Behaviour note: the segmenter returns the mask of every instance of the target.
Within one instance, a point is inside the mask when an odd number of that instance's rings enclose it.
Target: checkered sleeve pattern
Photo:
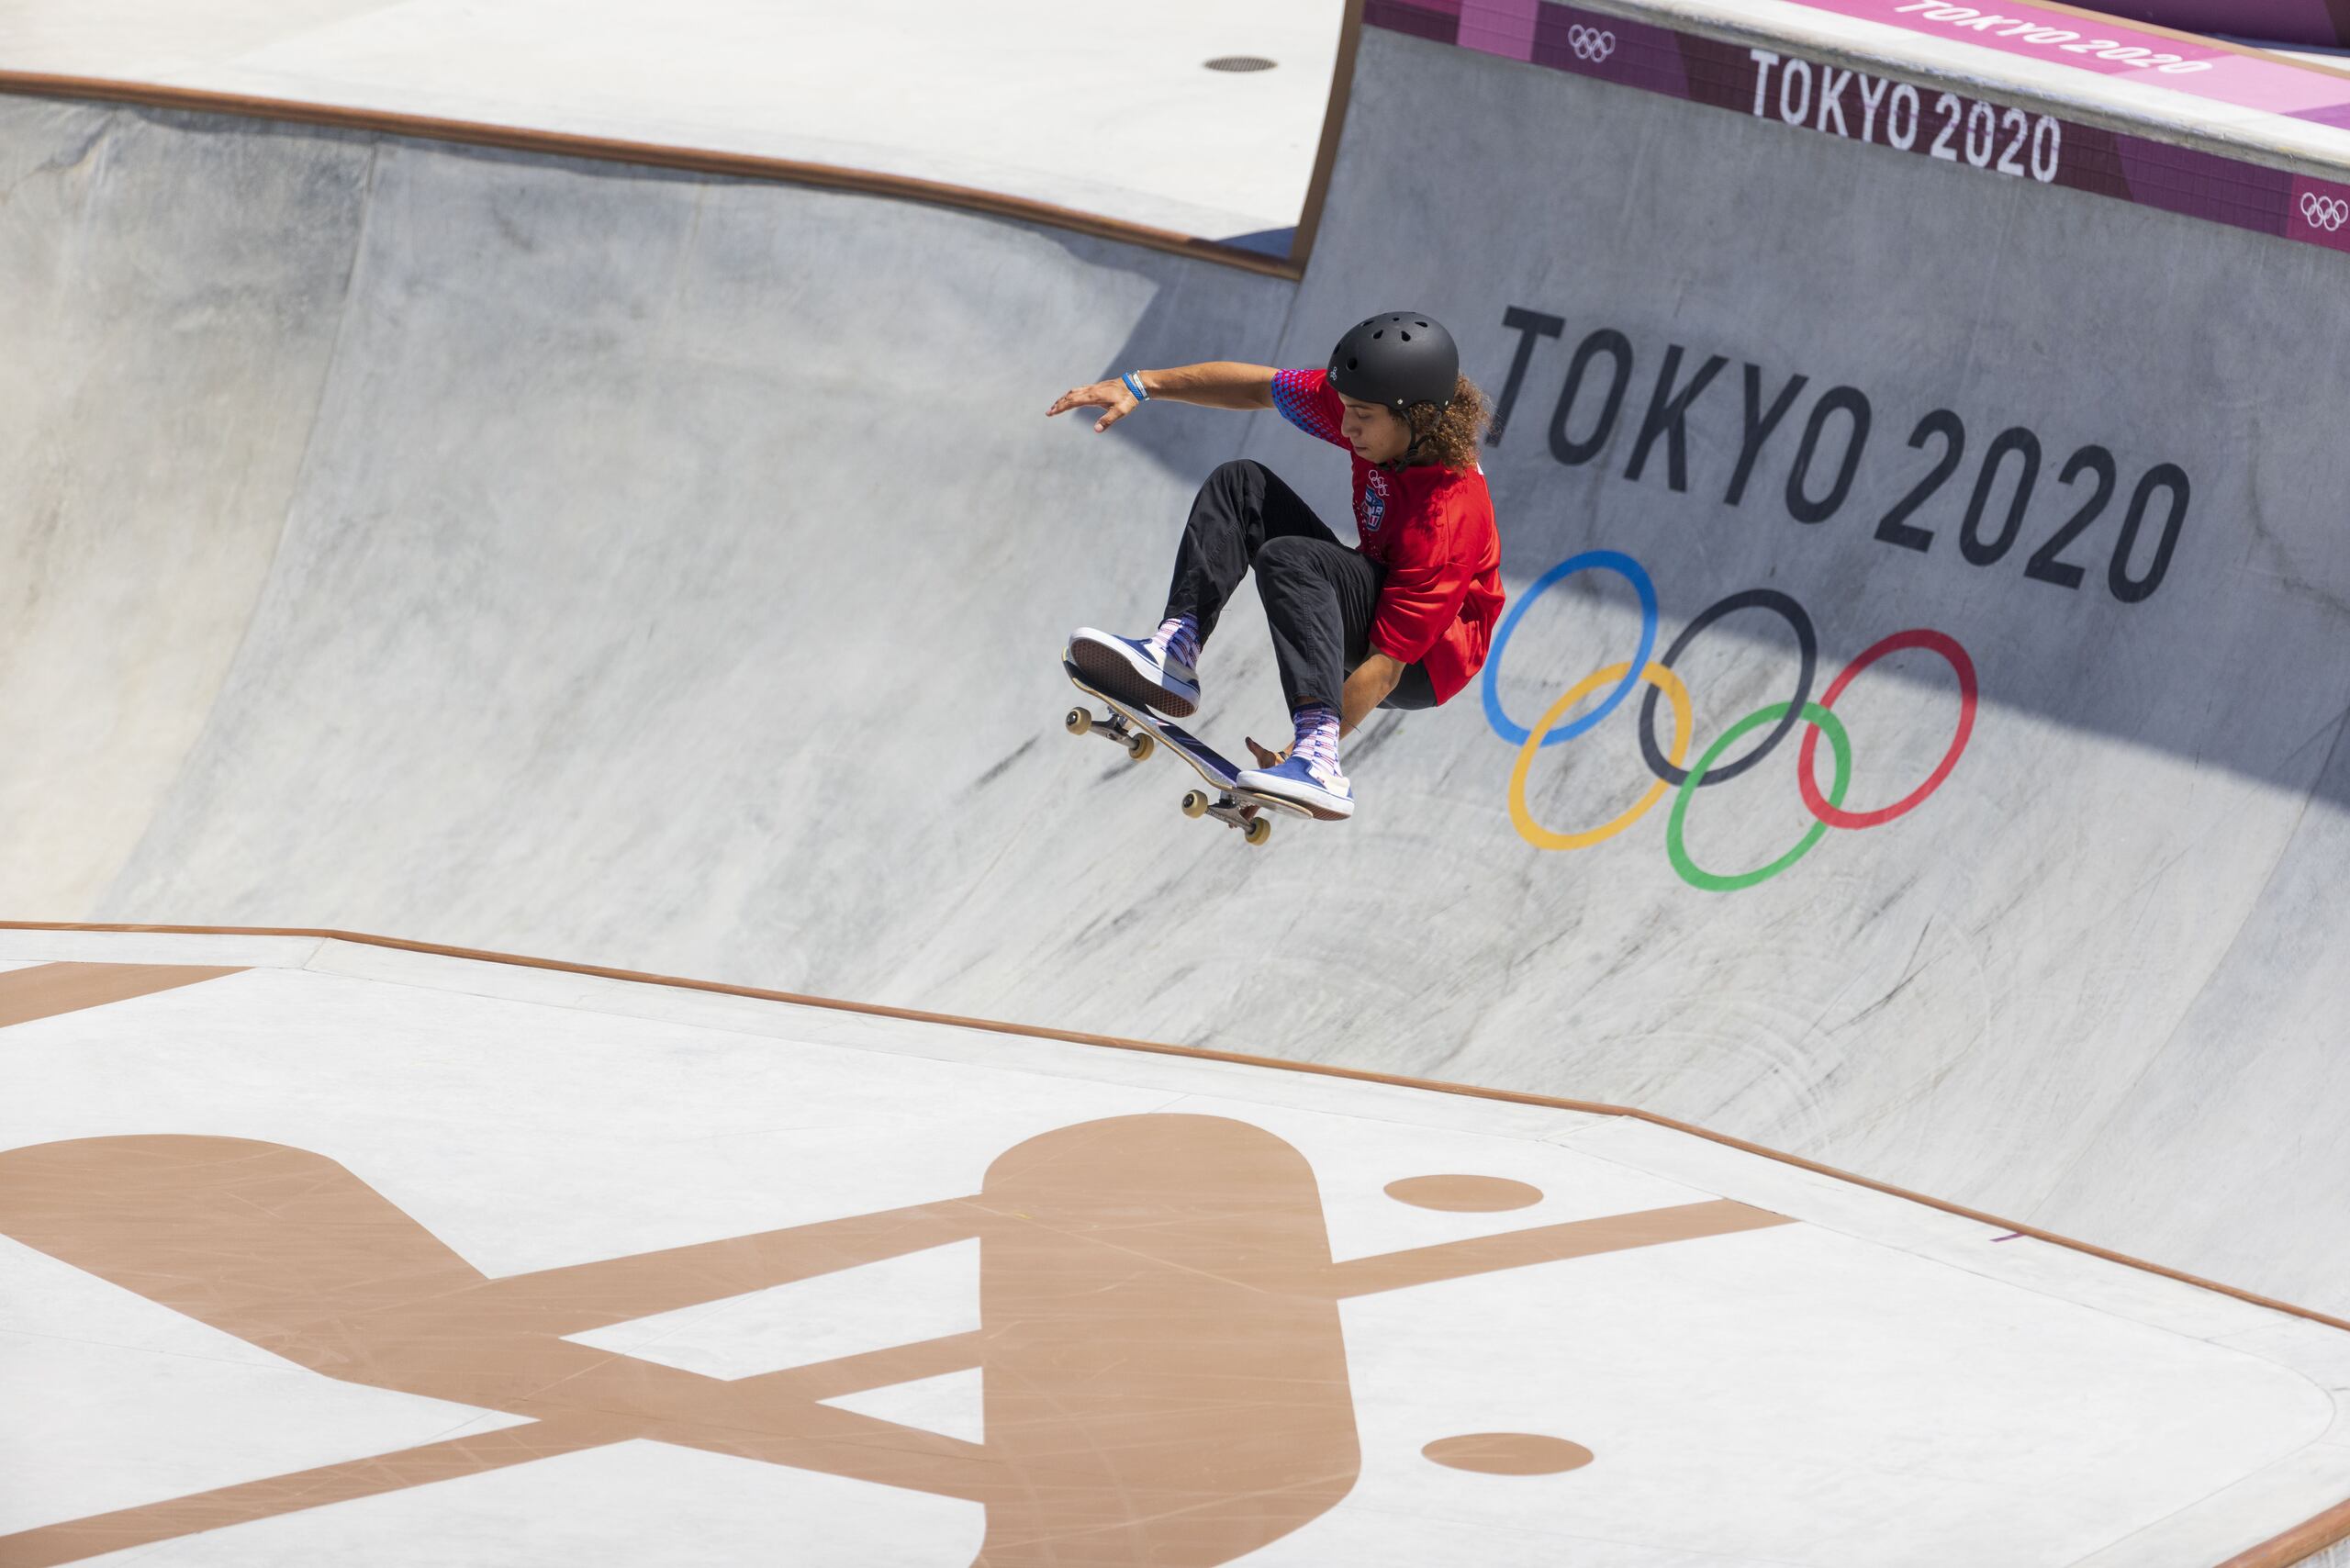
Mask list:
[[[1339,426],[1340,406],[1337,395],[1328,387],[1326,372],[1318,370],[1278,370],[1273,378],[1272,393],[1275,408],[1284,418],[1308,434],[1336,445],[1348,446]]]

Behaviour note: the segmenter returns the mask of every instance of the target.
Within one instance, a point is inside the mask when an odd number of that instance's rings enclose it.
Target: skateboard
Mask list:
[[[1107,706],[1111,712],[1099,717],[1083,705],[1068,711],[1064,725],[1072,735],[1096,734],[1122,745],[1136,762],[1147,758],[1161,743],[1192,767],[1208,789],[1189,790],[1181,797],[1181,809],[1187,817],[1214,819],[1240,831],[1248,846],[1263,846],[1270,837],[1273,823],[1261,812],[1280,812],[1311,820],[1312,813],[1292,802],[1237,788],[1239,768],[1206,744],[1166,718],[1120,701],[1089,684],[1065,653],[1063,666],[1072,684],[1081,692]]]

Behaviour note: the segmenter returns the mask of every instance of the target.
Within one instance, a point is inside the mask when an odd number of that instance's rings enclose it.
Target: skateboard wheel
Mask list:
[[[1084,735],[1093,727],[1091,714],[1083,708],[1072,708],[1067,714],[1064,721],[1065,726],[1069,733],[1076,735]]]
[[[1271,837],[1272,824],[1269,818],[1258,817],[1250,821],[1243,831],[1246,842],[1252,846],[1262,846]]]
[[[1204,816],[1210,803],[1208,798],[1202,791],[1192,790],[1185,793],[1181,798],[1181,808],[1185,816],[1195,819]]]
[[[1148,757],[1155,748],[1155,741],[1149,734],[1138,733],[1132,735],[1126,743],[1132,760],[1140,761]]]

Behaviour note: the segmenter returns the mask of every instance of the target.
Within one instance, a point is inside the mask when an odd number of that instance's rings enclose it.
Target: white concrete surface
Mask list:
[[[974,187],[1215,240],[1295,226],[1324,123],[1342,7],[1337,0],[1203,0],[1175,6],[1102,8],[1051,0],[949,6],[932,0],[688,0],[654,9],[605,0],[11,0],[0,5],[0,70],[125,80],[815,162]],[[1274,60],[1276,69],[1250,73],[1208,72],[1205,60],[1240,54]]]
[[[2343,257],[2269,239],[1374,32],[1323,241],[1302,287],[1010,223],[813,192],[192,117],[0,101],[0,267],[33,308],[0,314],[0,913],[23,917],[329,925],[1636,1104],[2329,1312],[2350,1312],[2337,888],[2350,856]],[[2350,1494],[2328,1352],[2239,1302],[1644,1126],[288,938],[239,938],[234,962],[313,966],[120,1004],[178,1033],[105,1089],[42,1058],[25,1139],[119,1130],[148,1108],[378,1155],[400,1203],[494,1272],[738,1233],[777,1212],[757,1163],[864,1150],[879,1134],[847,1113],[783,1130],[773,1099],[806,1087],[872,1107],[1012,1072],[982,1126],[946,1111],[891,1127],[905,1162],[803,1191],[800,1217],[922,1200],[1026,1133],[1110,1114],[1242,1108],[1304,1151],[1342,1255],[1441,1238],[1381,1195],[1398,1120],[1532,1180],[1560,1217],[1640,1206],[1662,1191],[1734,1193],[1806,1223],[1701,1244],[1742,1267],[1736,1288],[1839,1331],[1790,1360],[1950,1402],[1964,1452],[1887,1477],[1881,1412],[1808,1405],[1821,1447],[1784,1452],[1746,1386],[1788,1394],[1792,1374],[1711,1317],[1704,1371],[1736,1386],[1705,1433],[1662,1431],[1617,1362],[1695,1398],[1617,1320],[1597,1362],[1564,1351],[1523,1378],[1528,1397],[1575,1402],[1628,1461],[1697,1443],[1770,1484],[1663,1540],[1617,1531],[1649,1515],[1656,1469],[1593,1505],[1623,1562],[1786,1560],[1795,1531],[1762,1498],[1831,1499],[1798,1561],[1887,1562],[1874,1512],[1887,1495],[1963,1518],[1954,1562],[2213,1562]],[[1536,849],[1512,823],[1515,752],[1488,727],[1475,689],[1438,714],[1382,717],[1349,745],[1358,820],[1260,851],[1178,816],[1163,765],[1069,740],[1051,650],[1066,627],[1147,620],[1192,487],[1237,454],[1271,462],[1334,518],[1343,471],[1271,421],[1156,406],[1101,441],[1037,417],[1061,387],[1126,367],[1225,355],[1305,364],[1364,309],[1416,300],[1455,325],[1477,378],[1498,392],[1527,351],[1512,421],[1486,454],[1512,593],[1592,549],[1630,553],[1659,588],[1659,653],[1710,603],[1757,586],[1791,595],[1819,637],[1820,689],[1882,635],[1931,626],[1968,649],[1982,685],[1974,731],[1949,782],[1911,817],[1835,834],[1777,880],[1702,893],[1675,875],[1666,805],[1617,840],[1572,855]],[[1514,1490],[1413,1468],[1427,1401],[1452,1398],[1360,1361],[1367,1474],[1411,1500],[1382,1516],[1365,1495],[1269,1551],[1427,1561],[1404,1518],[1471,1520],[1506,1553],[1561,1550],[1550,1516],[1518,1536],[1526,1497],[1601,1474],[1597,1465]],[[1857,756],[1851,800],[1889,801],[1929,774],[1960,706],[1949,671],[1897,655],[1838,703]],[[1499,666],[1497,693],[1521,722],[1590,670],[1631,657],[1640,617],[1621,584],[1580,578],[1528,612]],[[614,1486],[620,1450],[451,1483],[470,1518],[523,1521],[576,1492],[577,1540],[659,1540],[677,1516]],[[1794,692],[1792,640],[1741,614],[1679,660],[1703,736]],[[1635,706],[1536,761],[1528,807],[1551,823],[1598,822],[1644,787]],[[1788,758],[1705,792],[1688,849],[1707,865],[1762,865],[1807,830]],[[722,1560],[764,1516],[711,1494],[867,1518],[860,1483],[743,1478],[744,1461],[665,1454],[657,1484],[706,1504]],[[2169,575],[2143,603],[2106,587],[2131,494],[2158,464],[2191,476],[2193,499]],[[1797,522],[1785,498],[1821,396],[1848,386],[1868,399],[1872,433],[1836,516]],[[1223,742],[1281,721],[1252,600],[1238,604],[1210,651],[1204,730]],[[1634,363],[1620,415],[1591,461],[1560,461],[1550,433],[1572,354],[1613,329]],[[1984,452],[2005,429],[2043,450],[2020,543],[1978,566],[1958,549]],[[1669,1251],[1562,1264],[1531,1307],[1490,1278],[1429,1298],[1521,1327],[1590,1277],[1677,1292]],[[1915,1344],[1806,1293],[1834,1285],[1939,1325],[1982,1369],[1975,1391],[1908,1383]],[[141,1561],[306,1561],[379,1550],[294,1516]],[[291,1416],[305,1456],[476,1417],[364,1399]],[[869,1561],[968,1561],[970,1506],[883,1509],[904,1539],[852,1522]],[[1657,442],[1630,477],[1663,360],[1723,364],[1690,407],[1684,488]],[[2080,538],[2078,589],[2024,575],[2087,496],[2059,471],[2097,445],[2119,484]],[[356,1034],[415,1029],[397,1070],[303,1075],[331,994]],[[0,959],[168,961],[172,936],[11,935]],[[1930,466],[1935,438],[1911,438],[1938,409],[1964,421],[1956,475],[1911,517],[1926,551],[1879,535]],[[1729,502],[1756,382],[1806,384]],[[352,1504],[391,1540],[453,1526],[423,1490]],[[1417,1295],[1346,1307],[1350,1345],[1428,1331]],[[205,1448],[185,1486],[291,1462],[267,1442]],[[763,1317],[708,1328],[711,1369],[753,1364]],[[2023,1523],[1952,1499],[2062,1479]],[[2003,1450],[2018,1408],[2057,1424],[2057,1461]],[[2035,1379],[2077,1376],[2079,1426],[2025,1396]],[[2192,1424],[2114,1391],[2185,1379]],[[285,986],[288,1003],[204,1021],[236,987]],[[585,1116],[508,1148],[516,1104]],[[198,1378],[158,1429],[180,1433],[222,1392]],[[1455,1366],[1465,1422],[1500,1385]],[[2146,1510],[2158,1485],[2213,1500],[2174,1518]],[[726,1096],[673,1103],[691,1063]],[[1596,386],[1568,405],[1572,434],[1598,418]],[[591,1048],[565,1033],[583,1012],[610,1025]],[[2004,490],[1986,488],[1975,534],[1998,526]]]
[[[887,1049],[833,1042],[834,1013],[578,978],[576,995],[550,1000],[549,974],[398,952],[330,946],[307,968],[266,968],[0,1030],[0,1148],[168,1132],[280,1143],[334,1160],[495,1279],[975,1193],[991,1161],[1024,1137],[1105,1116],[1160,1114],[1236,1119],[1272,1133],[1311,1163],[1337,1260],[1726,1195],[1799,1223],[1373,1293],[1343,1305],[1361,1476],[1343,1503],[1244,1561],[1254,1563],[1588,1562],[1604,1565],[2207,1563],[2310,1516],[2350,1489],[2350,1336],[2072,1252],[2050,1273],[1986,1227],[1651,1126],[1417,1091],[859,1017]],[[14,1241],[0,1239],[0,1377],[42,1395],[1,1428],[0,1534],[500,1424],[509,1417],[339,1382],[279,1360]],[[767,1562],[784,1527],[796,1561],[963,1564],[979,1539],[979,1506],[637,1440],[217,1529],[90,1561],[182,1563],[453,1561]],[[613,1350],[733,1379],[976,1324],[979,1241],[575,1336]],[[1523,1430],[1568,1436],[1598,1458],[1563,1475],[1492,1477],[1438,1468],[1418,1450],[1451,1432]],[[1539,1187],[1541,1203],[1505,1214],[1435,1214],[1386,1197],[1388,1181],[1432,1171],[1503,1176]],[[123,957],[208,965],[251,957],[234,939],[135,937]],[[89,940],[0,932],[0,962],[93,961]],[[900,1395],[899,1412],[968,1422],[969,1380]],[[717,1002],[755,1031],[712,1022]]]

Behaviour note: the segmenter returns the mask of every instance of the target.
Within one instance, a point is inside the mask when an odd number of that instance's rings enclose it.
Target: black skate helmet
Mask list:
[[[1431,403],[1441,412],[1452,400],[1459,373],[1459,353],[1452,337],[1442,325],[1422,312],[1387,312],[1365,319],[1344,334],[1332,353],[1327,374],[1331,386],[1348,399],[1381,404],[1402,417],[1414,403]]]

